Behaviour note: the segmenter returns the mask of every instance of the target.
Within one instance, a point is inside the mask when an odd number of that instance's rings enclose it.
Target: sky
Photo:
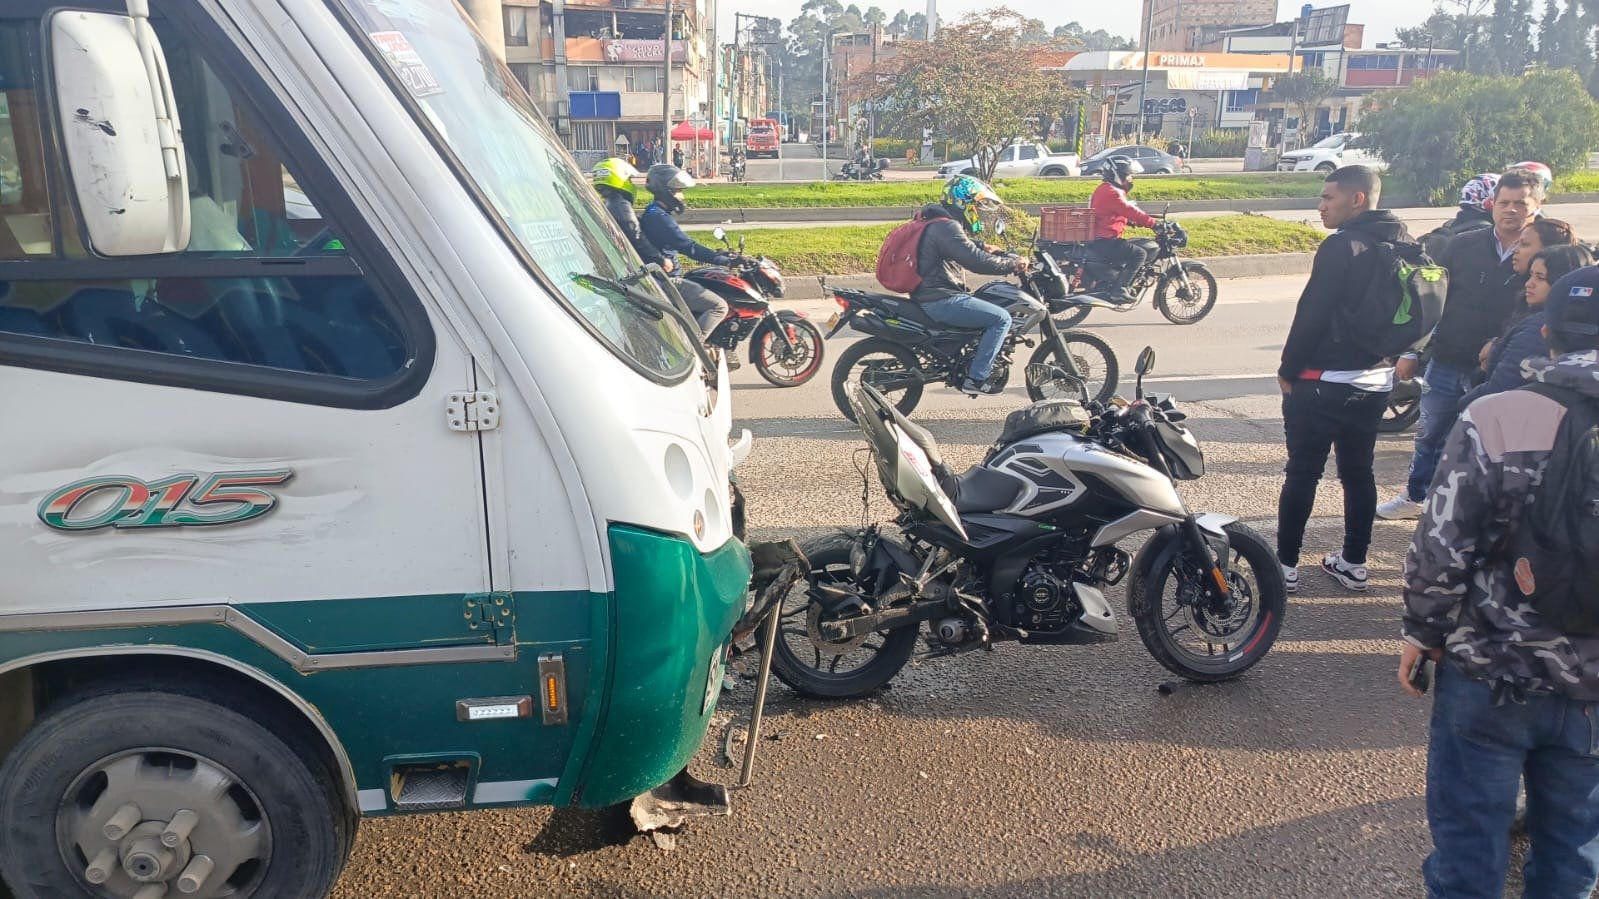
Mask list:
[[[940,19],[948,21],[969,12],[1007,5],[1026,15],[1040,19],[1052,27],[1076,20],[1090,30],[1102,28],[1120,35],[1132,37],[1138,29],[1142,2],[1138,0],[1100,0],[1094,3],[1077,0],[939,0],[938,8]],[[1366,25],[1365,46],[1371,48],[1375,42],[1391,40],[1396,28],[1420,23],[1432,12],[1437,0],[1347,0],[1352,7],[1350,21]],[[797,15],[804,0],[717,0],[721,31],[730,33],[735,12],[781,17],[786,24]],[[912,13],[925,11],[926,0],[875,0],[891,16],[901,7]],[[1280,0],[1278,20],[1284,21],[1296,14],[1305,0]],[[1333,0],[1314,0],[1317,7],[1339,5]],[[872,0],[853,0],[863,9],[873,5]],[[846,7],[852,0],[841,0]]]

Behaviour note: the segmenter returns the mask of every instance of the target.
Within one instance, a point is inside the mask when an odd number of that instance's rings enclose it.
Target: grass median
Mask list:
[[[930,176],[922,181],[892,181],[873,183],[705,184],[691,191],[690,205],[702,209],[914,206],[937,201],[943,182]],[[1136,197],[1147,205],[1165,201],[1276,198],[1311,198],[1319,196],[1324,176],[1315,173],[1202,176],[1146,176],[1137,180]],[[1010,204],[1086,203],[1099,183],[1098,179],[1019,179],[995,181],[995,190]],[[647,196],[641,191],[640,204],[649,202]]]
[[[741,232],[748,239],[748,252],[768,256],[787,276],[842,275],[869,273],[875,269],[876,255],[893,224],[832,227],[752,230],[744,232],[728,229],[734,241]],[[1190,238],[1189,246],[1182,255],[1196,257],[1286,253],[1314,251],[1325,235],[1309,225],[1243,214],[1184,219]],[[710,230],[694,230],[689,233],[702,242],[714,245]],[[1129,234],[1148,233],[1130,229]]]

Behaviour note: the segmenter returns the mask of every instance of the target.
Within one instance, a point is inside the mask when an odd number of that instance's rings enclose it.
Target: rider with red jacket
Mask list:
[[[1101,172],[1104,182],[1097,187],[1091,198],[1091,208],[1094,213],[1095,229],[1091,250],[1100,261],[1116,270],[1115,292],[1105,298],[1120,302],[1131,302],[1134,298],[1128,293],[1126,285],[1132,274],[1141,269],[1148,259],[1148,251],[1141,243],[1121,239],[1128,224],[1152,229],[1157,221],[1138,207],[1128,196],[1133,186],[1133,173],[1138,170],[1134,161],[1126,157],[1119,156],[1111,158]]]

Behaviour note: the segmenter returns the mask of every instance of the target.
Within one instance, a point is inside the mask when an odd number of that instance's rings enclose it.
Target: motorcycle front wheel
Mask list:
[[[1158,284],[1154,300],[1156,307],[1167,320],[1175,324],[1184,325],[1195,324],[1207,316],[1216,304],[1218,292],[1217,279],[1201,262],[1182,262],[1182,274],[1170,272],[1163,276]]]
[[[1230,599],[1225,609],[1211,608],[1200,580],[1204,577],[1180,549],[1169,552],[1146,546],[1147,563],[1134,565],[1127,588],[1130,610],[1143,645],[1162,666],[1185,679],[1198,682],[1217,682],[1235,678],[1260,661],[1271,649],[1279,632],[1286,606],[1286,582],[1272,546],[1246,525],[1235,523],[1225,528],[1230,548],[1223,568],[1229,582]],[[1164,539],[1182,541],[1180,533],[1163,530]]]
[[[807,319],[793,321],[767,321],[753,336],[755,352],[755,368],[764,379],[775,386],[785,388],[803,385],[813,378],[823,364],[824,338],[819,328]],[[784,328],[789,340],[787,344],[778,338],[777,328]]]
[[[1076,369],[1075,376],[1083,380],[1089,399],[1107,403],[1115,393],[1119,377],[1119,366],[1114,352],[1107,342],[1098,336],[1086,331],[1064,331],[1059,334]],[[1029,360],[1029,370],[1034,370],[1032,366],[1057,367],[1069,374],[1073,373],[1059,357],[1059,353],[1053,341],[1045,336]],[[1028,396],[1033,402],[1059,398],[1049,385],[1056,382],[1047,378],[1036,383],[1034,378],[1028,378],[1027,388]]]
[[[812,567],[805,580],[797,582],[781,603],[778,632],[771,667],[780,680],[804,696],[826,699],[845,699],[863,696],[887,684],[906,664],[916,648],[919,626],[905,626],[842,642],[823,641],[816,627],[827,618],[818,599],[818,587],[826,585],[864,586],[853,583],[851,558],[857,537],[851,534],[833,533],[806,542],[801,548]]]
[[[832,375],[832,394],[837,407],[848,421],[855,421],[846,386],[847,382],[855,380],[870,384],[885,396],[901,414],[909,415],[917,406],[923,394],[925,378],[915,354],[899,344],[880,338],[871,338],[850,346],[840,355]]]

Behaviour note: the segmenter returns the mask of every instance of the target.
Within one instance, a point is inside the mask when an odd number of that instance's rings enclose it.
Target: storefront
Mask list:
[[[1112,140],[1134,135],[1140,130],[1140,95],[1144,95],[1142,132],[1147,136],[1188,139],[1190,134],[1217,128],[1242,128],[1254,118],[1253,107],[1271,76],[1288,72],[1288,55],[1166,52],[1148,53],[1148,81],[1145,89],[1145,54],[1141,52],[1092,51],[1070,54],[1057,71],[1066,72],[1072,84],[1103,100],[1097,109],[1090,105],[1087,125],[1089,132]]]

